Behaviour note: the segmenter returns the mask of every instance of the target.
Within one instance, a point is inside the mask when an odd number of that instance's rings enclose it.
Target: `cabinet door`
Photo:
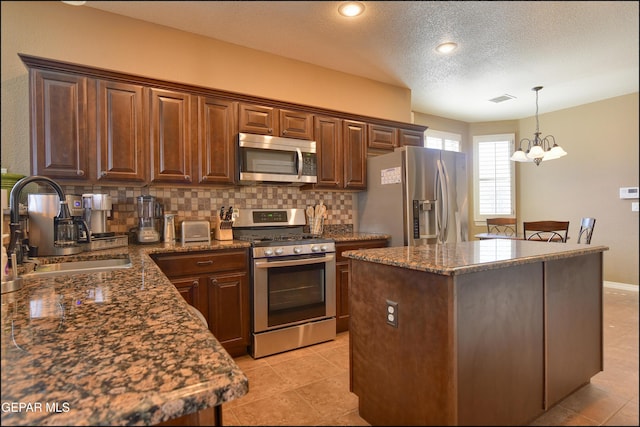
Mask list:
[[[362,122],[346,120],[343,123],[344,188],[349,189],[366,189],[366,153],[367,143],[366,124]]]
[[[90,148],[88,126],[87,95],[88,78],[78,75],[32,69],[30,87],[32,116],[31,125],[31,172],[35,175],[42,175],[46,177],[90,181]]]
[[[417,131],[405,129],[398,129],[398,141],[400,146],[404,146],[408,145],[415,146],[424,146],[424,132]]]
[[[343,186],[343,161],[341,125],[341,120],[336,118],[316,116],[315,119],[315,131],[314,136],[316,141],[317,157],[317,181],[316,188],[328,188],[341,189]]]
[[[202,307],[199,296],[198,292],[200,283],[199,278],[195,277],[188,278],[173,279],[171,281],[183,297],[187,303],[197,308],[202,312]],[[206,316],[207,313],[202,313]]]
[[[369,124],[368,127],[369,132],[368,135],[368,148],[385,150],[388,151],[393,151],[394,148],[398,146],[396,128],[392,127],[375,124]]]
[[[272,135],[278,135],[278,122],[275,116],[276,110],[272,107],[241,103],[239,105],[239,132],[248,133]]]
[[[191,96],[185,93],[158,89],[151,89],[150,141],[151,145],[151,182],[192,183],[191,169],[192,165],[191,155],[192,149],[190,124],[191,110]]]
[[[198,141],[196,154],[197,162],[198,183],[233,184],[235,180],[236,170],[236,145],[235,136],[237,103],[220,99],[200,96],[198,100]]]
[[[232,356],[246,354],[249,343],[249,322],[248,283],[247,274],[243,272],[220,274],[208,277],[208,316],[209,328],[217,339]]]
[[[294,138],[309,140],[313,139],[314,122],[313,118],[314,118],[313,114],[296,111],[284,110],[279,110],[280,130],[280,136]]]
[[[96,152],[97,156],[97,181],[144,181],[146,177],[145,154],[147,146],[145,139],[143,113],[143,87],[138,85],[99,80],[97,86],[96,128],[97,134]]]
[[[374,240],[369,240],[352,242],[336,243],[336,332],[339,333],[349,330],[350,310],[349,305],[349,274],[350,268],[349,259],[342,256],[343,251],[377,248],[382,248],[387,246],[387,240],[379,239]]]

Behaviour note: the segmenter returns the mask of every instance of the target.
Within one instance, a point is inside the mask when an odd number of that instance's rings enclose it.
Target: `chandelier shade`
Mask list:
[[[557,159],[567,155],[567,152],[557,144],[553,135],[548,135],[542,138],[539,129],[538,106],[538,93],[542,88],[542,86],[537,86],[531,89],[536,92],[536,131],[533,139],[525,138],[521,139],[518,148],[511,157],[511,161],[524,162],[533,162],[537,166],[544,161]]]

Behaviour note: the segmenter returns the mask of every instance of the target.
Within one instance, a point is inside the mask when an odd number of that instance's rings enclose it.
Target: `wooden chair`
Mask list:
[[[590,244],[591,239],[596,220],[593,218],[586,217],[582,218],[579,232],[578,237],[577,243],[581,243],[581,239],[584,238],[584,244]]]
[[[535,240],[551,242],[551,241],[566,242],[568,235],[569,221],[534,221],[530,222],[523,222],[524,238],[527,240]]]
[[[487,218],[486,222],[487,226],[487,232],[490,234],[498,234],[508,236],[513,236],[517,235],[517,222],[515,218]]]

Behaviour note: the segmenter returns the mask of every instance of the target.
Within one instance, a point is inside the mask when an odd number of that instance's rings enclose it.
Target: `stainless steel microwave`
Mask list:
[[[317,165],[316,142],[307,140],[243,133],[239,133],[238,144],[239,176],[239,183],[248,184],[258,182],[267,182],[297,184],[317,183]]]

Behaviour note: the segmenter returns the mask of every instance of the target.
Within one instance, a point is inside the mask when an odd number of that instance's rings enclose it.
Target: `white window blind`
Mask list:
[[[501,135],[492,135],[474,136],[474,205],[475,221],[483,222],[488,217],[498,216],[505,217],[515,217],[515,185],[514,166],[510,159],[514,138],[514,134],[503,134]]]
[[[425,132],[425,147],[458,152],[460,151],[460,147],[461,135],[453,133],[440,131],[436,130],[428,129]]]

